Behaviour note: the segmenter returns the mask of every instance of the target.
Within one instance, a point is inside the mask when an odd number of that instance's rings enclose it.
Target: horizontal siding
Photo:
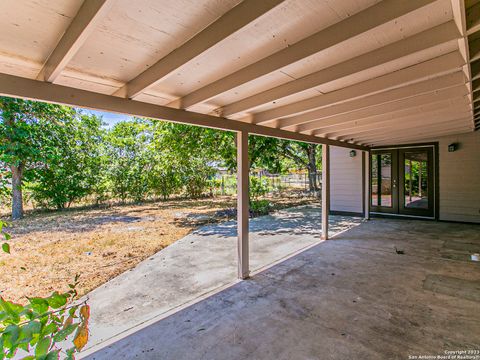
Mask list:
[[[480,223],[480,132],[439,138],[439,179],[440,199],[439,203],[440,207],[439,216],[441,220],[473,222]],[[458,143],[459,147],[457,151],[450,153],[448,151],[448,145],[452,143]]]
[[[331,204],[330,207],[332,211],[337,211],[356,212],[360,213],[363,211],[362,202],[362,152],[358,150],[356,156],[352,158],[349,154],[351,150],[332,146],[330,153]]]

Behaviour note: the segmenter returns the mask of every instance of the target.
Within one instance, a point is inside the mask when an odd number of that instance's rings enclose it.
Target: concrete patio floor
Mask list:
[[[150,320],[173,311],[180,306],[198,299],[207,294],[229,284],[237,283],[237,272],[236,253],[237,249],[236,222],[232,221],[204,226],[142,262],[133,269],[124,273],[88,294],[91,311],[89,348]],[[252,219],[250,223],[251,270],[259,269],[320,241],[321,223],[321,209],[313,204],[279,211],[273,214]],[[332,233],[337,233],[360,223],[362,219],[337,216],[332,216],[330,225]]]
[[[88,359],[330,359],[408,359],[409,355],[443,355],[448,350],[480,350],[480,264],[469,260],[471,252],[480,252],[480,226],[474,225],[402,220],[374,219],[340,234],[335,239],[320,243],[253,276],[250,280],[239,282],[173,314],[150,324],[90,355]],[[406,253],[402,256],[394,251],[395,246]],[[115,302],[115,293],[110,299]]]

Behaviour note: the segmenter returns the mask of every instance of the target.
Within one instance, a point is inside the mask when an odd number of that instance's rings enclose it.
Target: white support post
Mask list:
[[[370,203],[370,155],[369,151],[363,151],[363,175],[364,179],[363,183],[364,187],[363,191],[364,213],[364,219],[369,221],[370,217],[370,207],[369,209]]]
[[[238,275],[239,279],[247,279],[249,276],[249,170],[248,147],[248,131],[239,131],[237,134],[237,220],[238,242]]]
[[[330,149],[329,145],[322,144],[322,149],[322,205],[321,209],[322,213],[322,234],[321,238],[324,240],[328,240],[328,224],[330,204]]]

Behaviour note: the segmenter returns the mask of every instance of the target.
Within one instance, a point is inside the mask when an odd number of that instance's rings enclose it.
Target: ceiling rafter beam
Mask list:
[[[456,107],[447,111],[436,111],[429,113],[424,113],[409,117],[410,118],[404,118],[399,121],[399,119],[394,119],[377,124],[354,127],[347,130],[328,132],[328,137],[343,141],[351,139],[360,134],[365,134],[374,133],[382,130],[400,128],[407,126],[414,127],[418,125],[433,124],[452,119],[462,113],[461,117],[467,117],[469,113],[468,109]]]
[[[428,104],[404,109],[390,113],[370,116],[360,119],[356,119],[346,122],[342,122],[336,125],[319,128],[312,133],[315,135],[321,136],[324,134],[335,132],[342,132],[347,135],[350,131],[358,128],[382,126],[383,123],[390,121],[408,121],[414,119],[416,122],[421,114],[431,114],[437,112],[447,112],[451,109],[455,109],[459,107],[463,109],[469,109],[469,99],[465,96],[463,97],[459,97],[449,98],[446,100],[439,101]]]
[[[244,0],[187,41],[130,81],[113,95],[124,97],[133,98],[142,92],[153,86],[164,78],[183,65],[206,51],[228,37],[257,19],[283,2],[285,0]]]
[[[63,70],[99,24],[109,12],[116,0],[84,0],[76,15],[43,66],[37,77],[38,80],[42,80],[50,82],[54,82]]]
[[[292,126],[290,130],[301,132],[308,132],[316,130],[323,127],[335,125],[340,123],[364,118],[376,115],[380,115],[394,112],[435,102],[446,100],[455,97],[463,96],[468,94],[468,88],[464,85],[456,85],[458,86],[451,87],[437,91],[426,93],[416,96],[399,100],[394,102],[387,103],[362,109],[344,114],[341,114],[295,126]]]
[[[427,104],[404,109],[390,113],[364,117],[360,119],[353,118],[348,121],[339,123],[335,125],[327,125],[326,127],[320,128],[312,132],[313,135],[321,136],[324,134],[336,131],[343,131],[363,126],[381,124],[389,120],[404,121],[416,118],[423,113],[431,113],[437,111],[442,111],[446,112],[451,108],[455,108],[459,106],[464,108],[470,110],[470,103],[467,96],[461,97],[454,97],[437,101]]]
[[[357,139],[355,143],[368,144],[373,144],[380,141],[408,141],[408,142],[417,140],[434,138],[440,136],[449,135],[453,134],[457,131],[466,132],[470,132],[474,130],[474,128],[471,123],[471,118],[464,118],[462,122],[458,124],[452,125],[446,125],[432,130],[427,127],[419,129],[415,133],[409,132],[401,134],[397,136],[393,136],[389,134],[382,134],[376,137]]]
[[[414,128],[399,128],[391,129],[394,131],[385,131],[379,132],[365,136],[360,136],[356,138],[356,142],[365,142],[374,141],[379,138],[383,139],[388,138],[395,139],[400,137],[405,138],[417,136],[423,136],[423,134],[428,132],[432,133],[440,131],[445,131],[453,129],[464,128],[472,128],[471,123],[471,119],[468,117],[464,117],[462,118],[454,118],[449,121],[445,121],[438,124],[432,125],[433,124],[419,126]]]
[[[312,111],[285,119],[280,119],[274,122],[274,127],[283,128],[287,128],[343,113],[347,113],[353,111],[399,100],[404,98],[408,98],[437,90],[454,86],[464,84],[466,80],[463,72],[460,70],[457,72],[442,76],[386,91],[336,105],[331,106]]]
[[[300,114],[309,111],[343,102],[356,98],[398,87],[409,83],[416,82],[444,73],[459,69],[466,63],[458,50],[415,65],[414,65],[371,79],[337,90],[290,104],[253,114],[251,123],[262,124],[285,117]]]
[[[179,102],[181,108],[188,108],[205,101],[234,88],[280,69],[284,67],[329,48],[337,44],[375,28],[383,24],[430,4],[436,0],[399,1],[395,0],[385,0],[345,19],[277,52],[207,85],[181,98]]]
[[[402,144],[407,142],[412,143],[419,142],[423,142],[429,140],[435,140],[439,137],[453,135],[458,135],[472,132],[473,130],[470,128],[464,128],[460,129],[455,129],[443,131],[433,134],[423,134],[416,137],[401,138],[391,139],[390,138],[386,139],[381,139],[374,141],[364,143],[374,147],[385,146],[398,144]]]
[[[454,21],[450,21],[380,48],[313,73],[262,92],[253,95],[225,106],[222,109],[222,114],[227,117],[231,115],[253,109],[257,107],[303,91],[311,89],[327,83],[389,62],[450,41],[455,40],[460,36]]]
[[[384,126],[374,129],[363,130],[353,129],[350,134],[342,136],[338,136],[334,133],[330,134],[331,138],[334,138],[338,140],[349,139],[347,140],[363,137],[373,136],[377,134],[400,131],[406,129],[419,129],[426,126],[432,126],[442,125],[460,119],[465,119],[469,117],[468,111],[459,111],[455,112],[451,111],[449,113],[441,114],[434,118],[429,118],[426,120],[419,121],[418,117],[409,121],[405,121],[399,122],[393,121],[387,124],[387,123],[381,124]]]
[[[323,144],[363,150],[367,150],[368,148],[348,143],[302,134],[241,122],[215,116],[136,101],[74,88],[59,85],[0,73],[0,95],[15,97],[68,105],[130,115],[193,125],[230,131],[246,131],[250,133],[263,136],[280,138],[310,143]]]

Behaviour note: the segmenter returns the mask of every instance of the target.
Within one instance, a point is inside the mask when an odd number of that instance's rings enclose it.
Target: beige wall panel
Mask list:
[[[331,180],[331,211],[341,211],[363,213],[362,198],[362,154],[359,150],[354,158],[349,155],[350,150],[332,146],[330,154],[331,158],[330,168]]]
[[[439,151],[440,211],[440,220],[446,220],[476,222],[480,223],[480,163],[479,159],[480,153],[480,131],[456,136],[450,136],[439,138]],[[454,152],[448,152],[448,145],[455,142],[459,144],[459,149]]]

